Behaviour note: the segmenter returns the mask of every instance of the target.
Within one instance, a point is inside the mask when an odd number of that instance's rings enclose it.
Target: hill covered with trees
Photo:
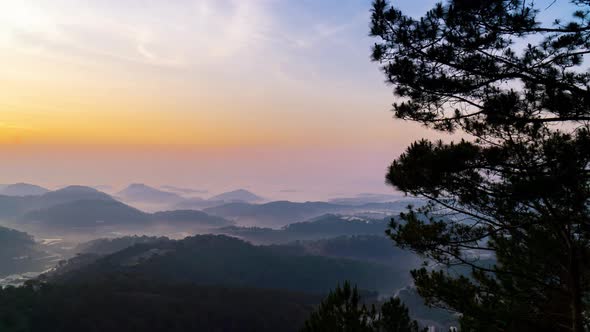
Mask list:
[[[172,240],[140,243],[106,256],[96,255],[89,256],[87,260],[77,257],[57,270],[46,275],[45,280],[54,283],[82,282],[106,279],[114,277],[130,277],[170,283],[193,283],[203,285],[221,285],[247,287],[257,287],[321,293],[326,293],[339,282],[343,280],[350,280],[364,289],[390,292],[404,285],[405,278],[396,275],[391,267],[386,265],[342,258],[335,258],[306,254],[294,254],[277,248],[253,245],[238,239],[225,236],[203,235],[179,240]]]

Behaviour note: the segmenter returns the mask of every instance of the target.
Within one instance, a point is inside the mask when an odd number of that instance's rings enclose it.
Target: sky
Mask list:
[[[0,183],[31,182],[54,188],[69,184],[110,185],[119,188],[131,182],[190,187],[215,192],[244,187],[263,194],[303,200],[348,195],[365,192],[393,192],[383,183],[387,166],[411,141],[436,135],[415,124],[393,119],[390,109],[394,98],[377,65],[369,60],[370,48],[374,42],[368,35],[371,0],[0,0],[0,7],[0,168]],[[411,15],[420,15],[430,8],[434,1],[401,0],[393,3]]]

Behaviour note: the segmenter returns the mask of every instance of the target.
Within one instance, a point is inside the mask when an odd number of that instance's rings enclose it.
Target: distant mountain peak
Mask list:
[[[232,191],[226,192],[212,197],[208,200],[224,201],[233,202],[259,202],[264,200],[263,198],[247,190],[243,189],[238,189]]]
[[[139,183],[132,183],[124,189],[116,194],[128,201],[140,202],[155,203],[172,203],[180,201],[183,199],[180,195],[170,192],[151,187],[145,184]]]
[[[121,193],[127,192],[135,190],[145,190],[161,192],[166,192],[154,187],[152,187],[142,183],[130,183],[126,188],[121,191]]]
[[[182,194],[192,195],[193,194],[204,194],[208,192],[208,190],[200,189],[187,188],[168,185],[164,185],[159,187],[163,190],[165,190],[171,192]]]
[[[63,203],[71,201],[86,199],[113,200],[111,196],[101,191],[95,189],[91,187],[79,185],[72,185],[56,190],[45,193],[41,197],[47,200],[43,205],[48,206],[58,203]]]
[[[16,183],[12,184],[6,185],[0,189],[0,194],[8,196],[38,196],[49,192],[49,190],[40,186],[32,184],[24,183]]]
[[[156,189],[154,188],[142,183],[132,183],[126,188],[129,189],[143,189],[147,188],[152,189]]]
[[[53,192],[77,192],[96,193],[100,193],[100,191],[94,188],[88,186],[78,185],[70,185],[54,191]]]

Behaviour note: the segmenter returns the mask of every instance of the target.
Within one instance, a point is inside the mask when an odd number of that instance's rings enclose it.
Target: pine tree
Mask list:
[[[472,137],[459,142],[447,143],[422,140],[414,143],[390,165],[387,182],[406,193],[427,198],[430,202],[425,207],[402,214],[402,222],[392,222],[388,233],[398,245],[411,249],[434,261],[450,266],[460,264],[472,268],[471,276],[458,276],[443,272],[424,269],[412,271],[419,292],[429,304],[450,309],[462,314],[462,331],[509,331],[533,329],[540,331],[583,331],[587,327],[590,251],[590,75],[582,65],[585,55],[590,53],[590,1],[571,1],[576,8],[568,22],[557,20],[548,26],[538,20],[540,9],[531,1],[507,0],[453,0],[436,6],[419,19],[410,18],[383,0],[373,2],[371,34],[379,39],[373,49],[373,60],[379,62],[398,99],[393,107],[396,117],[421,123],[432,129],[447,132],[459,131]],[[481,257],[494,259],[492,265]]]
[[[349,282],[345,282],[342,287],[338,286],[323,300],[316,311],[314,311],[306,322],[302,332],[323,332],[327,331],[338,332],[419,332],[418,323],[410,318],[408,310],[399,299],[393,298],[383,304],[378,311],[374,305],[368,307],[362,303],[360,295],[356,286],[351,286]]]

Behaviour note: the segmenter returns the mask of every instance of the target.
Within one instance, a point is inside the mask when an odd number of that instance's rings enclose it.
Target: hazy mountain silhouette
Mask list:
[[[60,204],[26,213],[21,219],[30,223],[43,226],[59,227],[95,227],[115,225],[130,225],[145,224],[149,219],[149,215],[141,211],[114,200],[79,200]]]
[[[225,201],[217,201],[202,199],[204,198],[192,197],[194,198],[185,199],[173,205],[172,204],[172,209],[183,210],[197,210],[214,207],[226,204],[228,203]]]
[[[0,195],[13,196],[36,196],[44,194],[50,191],[49,190],[40,186],[26,183],[18,183],[14,184],[4,185],[0,190]]]
[[[309,202],[301,203],[286,201],[276,201],[263,204],[231,203],[204,209],[206,213],[223,217],[227,219],[235,220],[241,223],[263,226],[280,227],[295,222],[304,220],[327,213],[336,213],[350,208],[340,205],[323,202]]]
[[[218,216],[212,216],[200,211],[194,211],[186,210],[157,212],[152,214],[144,212],[135,208],[113,199],[83,199],[54,205],[44,208],[33,210],[25,213],[19,219],[23,222],[33,225],[48,227],[59,227],[72,230],[79,227],[94,228],[109,226],[136,226],[146,227],[156,225],[203,227],[220,227],[229,225],[233,223]]]
[[[114,200],[110,195],[87,186],[71,185],[73,186],[68,186],[61,189],[49,192],[39,197],[36,208],[53,206],[54,205],[81,200],[101,200],[112,201]]]
[[[39,196],[4,196],[0,195],[0,218],[12,220],[28,212],[48,208],[57,205],[80,200],[103,200],[110,201],[115,200],[110,196],[93,188],[81,186],[69,186],[58,190],[51,191]]]
[[[358,235],[375,234],[384,235],[389,223],[390,218],[375,220],[351,216],[345,216],[330,214],[326,214],[321,216],[313,218],[308,221],[289,224],[282,229],[287,232],[323,236],[346,235]]]
[[[169,225],[177,226],[194,225],[216,227],[224,226],[233,224],[234,223],[221,217],[213,216],[201,211],[189,210],[173,210],[171,211],[165,211],[153,213],[150,217],[153,221]]]
[[[185,199],[173,205],[173,209],[204,209],[221,206],[221,205],[235,203],[254,203],[263,201],[263,198],[249,191],[242,189],[232,191],[223,193],[207,199],[196,197]]]
[[[402,195],[380,194],[365,193],[361,193],[352,197],[347,197],[335,198],[328,201],[328,202],[337,204],[352,205],[361,205],[369,203],[376,203],[393,202],[398,201],[403,197]]]
[[[166,191],[176,193],[183,195],[206,194],[207,192],[208,194],[208,190],[201,190],[189,188],[183,188],[174,186],[166,185],[162,185],[164,186],[160,186],[160,188]]]
[[[126,201],[131,202],[139,202],[157,204],[169,204],[177,202],[183,200],[183,197],[175,193],[170,192],[161,190],[148,186],[144,184],[135,183],[128,186],[128,187],[121,191],[116,194],[119,197]]]
[[[281,229],[277,229],[254,227],[245,227],[231,226],[218,229],[218,233],[238,237],[259,244],[281,244],[299,240],[314,240],[344,236],[363,235],[373,235],[384,236],[387,226],[389,222],[389,218],[379,219],[373,219],[327,214],[307,221],[289,224]]]
[[[243,189],[240,189],[228,192],[227,192],[214,196],[209,199],[211,201],[239,202],[249,203],[253,203],[263,201],[263,198],[249,191]]]
[[[114,188],[110,185],[96,185],[91,187],[100,191],[107,192],[111,192],[113,189]]]
[[[0,219],[11,220],[20,215],[31,209],[37,202],[37,196],[4,196],[0,195]]]

